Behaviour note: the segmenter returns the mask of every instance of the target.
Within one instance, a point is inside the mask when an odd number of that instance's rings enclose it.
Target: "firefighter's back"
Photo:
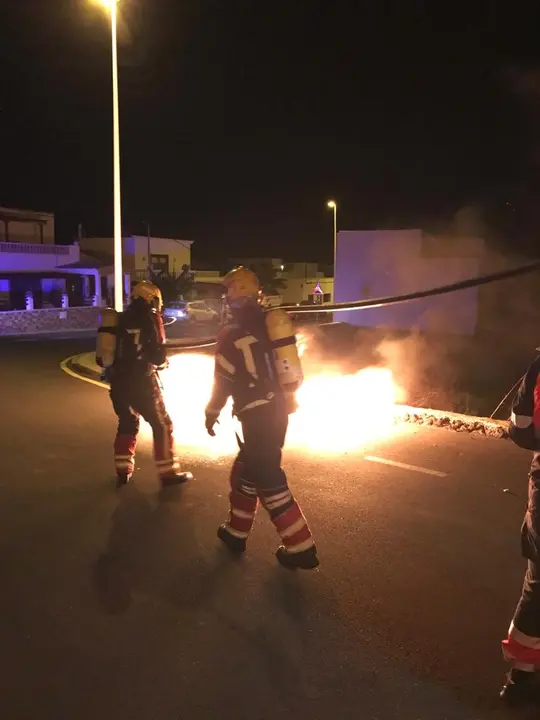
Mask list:
[[[264,311],[258,307],[250,308],[222,331],[218,343],[217,357],[222,369],[229,372],[233,385],[232,390],[235,412],[238,414],[255,407],[273,402],[280,392],[274,361],[271,343],[269,339],[264,317]]]
[[[114,364],[115,376],[127,379],[134,378],[151,374],[153,370],[153,366],[150,360],[154,338],[154,334],[152,319],[152,310],[143,304],[133,303],[119,316],[116,357]]]

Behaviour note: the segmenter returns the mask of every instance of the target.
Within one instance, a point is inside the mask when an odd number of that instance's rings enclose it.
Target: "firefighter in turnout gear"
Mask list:
[[[173,425],[165,406],[157,370],[166,366],[166,342],[163,322],[160,314],[162,307],[162,297],[159,288],[147,281],[141,281],[133,288],[130,306],[118,316],[116,331],[116,345],[112,364],[105,371],[110,384],[110,395],[114,409],[118,417],[118,426],[114,449],[118,486],[128,483],[134,471],[135,450],[141,415],[151,426],[154,444],[154,457],[163,488],[180,484],[191,478],[191,472],[178,472],[178,461],[174,454]],[[109,328],[113,323],[109,320]]]
[[[214,427],[229,397],[233,398],[233,412],[241,422],[243,439],[239,442],[240,450],[233,464],[230,476],[230,505],[228,522],[218,528],[218,537],[234,552],[243,553],[260,501],[268,513],[283,542],[276,552],[277,560],[287,568],[313,569],[319,564],[316,547],[306,520],[289,487],[281,462],[291,404],[287,397],[295,390],[294,375],[301,383],[301,371],[297,353],[292,353],[289,348],[296,345],[292,327],[288,337],[279,337],[273,343],[268,329],[283,328],[283,323],[267,323],[267,314],[259,304],[259,283],[255,273],[241,267],[230,272],[224,279],[227,300],[233,321],[220,332],[217,341],[213,393],[206,409],[206,429],[211,436],[215,435]],[[277,367],[284,354],[275,351],[289,346],[288,363],[280,374]],[[286,314],[279,309],[270,311]],[[297,370],[294,374],[295,357]]]
[[[501,698],[511,704],[517,704],[540,701],[540,694],[537,673],[540,668],[540,355],[531,365],[523,379],[513,404],[509,431],[511,439],[521,448],[534,452],[528,480],[528,504],[521,530],[521,553],[528,563],[520,599],[511,622],[507,638],[502,643],[504,657],[512,666],[506,682],[501,692]]]

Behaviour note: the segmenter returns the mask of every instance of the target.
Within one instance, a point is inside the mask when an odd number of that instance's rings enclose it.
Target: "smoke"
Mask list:
[[[359,317],[370,317],[374,327],[355,327],[339,323],[302,330],[308,344],[302,361],[309,373],[321,368],[335,373],[350,373],[362,368],[377,366],[390,369],[397,385],[404,389],[403,402],[415,406],[489,416],[504,395],[526,368],[540,342],[540,286],[538,273],[485,285],[472,293],[466,291],[449,294],[422,305],[422,331],[414,322],[419,316],[415,301],[399,306],[389,306],[375,310],[376,316],[360,310]],[[388,264],[388,247],[375,247],[370,261],[373,273],[391,272],[393,293],[398,294],[504,269],[524,263],[526,258],[501,253],[488,248],[477,238],[483,222],[481,207],[470,205],[459,210],[447,227],[447,233],[428,238],[424,250],[443,274],[427,273],[410,257],[398,258],[397,262]],[[500,416],[505,418],[506,406]]]

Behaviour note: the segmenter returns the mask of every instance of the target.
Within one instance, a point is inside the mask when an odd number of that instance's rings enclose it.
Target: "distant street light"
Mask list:
[[[118,80],[117,26],[117,6],[118,0],[93,0],[110,11],[111,21],[112,51],[113,108],[113,166],[114,188],[114,307],[119,312],[123,311],[124,299],[124,287],[122,261],[122,237],[121,204],[120,155],[119,103]]]
[[[335,290],[336,268],[337,242],[337,203],[333,200],[327,201],[327,207],[333,210],[334,220],[333,242],[334,246],[333,255],[334,258],[333,263],[334,287],[333,300],[335,300]]]

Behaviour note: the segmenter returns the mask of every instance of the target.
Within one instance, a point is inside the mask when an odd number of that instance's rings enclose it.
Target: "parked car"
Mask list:
[[[190,302],[180,301],[174,301],[167,305],[163,313],[166,318],[174,319],[176,321],[188,321],[200,323],[215,322],[219,322],[219,313],[215,310],[207,305],[204,301],[194,301]]]
[[[190,319],[194,320],[196,322],[219,322],[219,313],[208,305],[205,301],[193,301],[188,303],[187,304],[187,311]]]
[[[170,303],[164,308],[163,315],[167,318],[173,319],[177,321],[182,320],[188,320],[187,303],[183,301],[175,301]]]

